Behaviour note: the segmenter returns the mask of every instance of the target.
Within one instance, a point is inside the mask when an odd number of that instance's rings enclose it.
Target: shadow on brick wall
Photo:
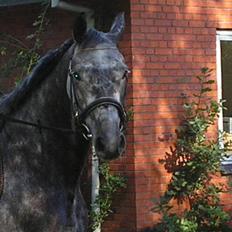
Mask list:
[[[156,232],[156,231],[155,227],[150,227],[148,228],[142,229],[142,230],[138,232]]]

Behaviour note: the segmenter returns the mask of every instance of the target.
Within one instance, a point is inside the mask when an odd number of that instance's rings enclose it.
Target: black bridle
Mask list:
[[[101,106],[112,106],[116,108],[118,112],[120,119],[120,129],[122,132],[125,130],[126,120],[127,119],[126,112],[123,105],[118,101],[115,99],[111,97],[102,97],[95,100],[88,105],[85,109],[81,110],[80,106],[79,105],[75,87],[74,84],[74,72],[71,67],[71,60],[69,66],[68,74],[70,78],[70,84],[69,88],[72,107],[72,112],[75,119],[75,121],[80,132],[86,140],[92,139],[92,135],[90,130],[86,123],[86,119],[89,115],[92,112],[97,108]]]
[[[83,136],[86,140],[90,140],[93,137],[89,128],[86,124],[85,121],[89,114],[97,108],[101,106],[105,106],[110,105],[115,107],[118,111],[121,122],[120,129],[120,130],[124,132],[127,119],[126,111],[125,110],[123,105],[115,99],[111,97],[102,97],[97,99],[91,103],[83,110],[81,110],[79,106],[75,86],[74,88],[73,77],[73,71],[71,70],[71,66],[69,66],[68,74],[70,77],[70,92],[72,113],[74,117],[76,125],[76,130],[78,129],[79,131]],[[57,132],[70,133],[76,133],[76,131],[71,129],[66,128],[54,127],[46,125],[45,125],[39,120],[36,122],[27,121],[15,118],[3,113],[0,113],[0,133],[3,128],[6,122],[8,122],[25,125],[26,126],[31,126],[39,129],[39,130],[41,134],[42,129],[47,130],[52,130]]]

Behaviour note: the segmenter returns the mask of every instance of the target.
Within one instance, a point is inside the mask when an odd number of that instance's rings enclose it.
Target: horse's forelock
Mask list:
[[[85,36],[84,40],[81,45],[82,50],[83,49],[90,48],[94,48],[98,45],[101,44],[105,44],[114,45],[114,43],[108,38],[106,33],[98,31],[94,29],[89,29]]]

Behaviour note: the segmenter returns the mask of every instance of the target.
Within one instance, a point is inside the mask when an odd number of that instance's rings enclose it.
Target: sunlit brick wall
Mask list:
[[[130,0],[131,4],[131,18],[132,58],[133,76],[132,80],[133,92],[134,124],[133,123],[135,167],[135,187],[136,215],[137,231],[153,225],[159,218],[158,214],[153,214],[150,209],[153,205],[151,200],[160,196],[165,190],[170,177],[165,169],[159,160],[165,156],[165,153],[170,151],[169,147],[173,145],[176,137],[175,130],[179,125],[181,120],[183,111],[181,105],[183,102],[182,94],[192,95],[199,87],[196,81],[193,77],[200,72],[201,67],[208,67],[213,69],[212,78],[216,80],[216,29],[232,29],[232,1],[226,0],[222,1],[210,0],[206,1],[198,0]],[[223,197],[223,203],[226,203],[227,209],[231,209],[232,197],[227,195]],[[217,95],[216,83],[215,83],[211,97],[216,99]],[[224,177],[218,181],[227,181]]]

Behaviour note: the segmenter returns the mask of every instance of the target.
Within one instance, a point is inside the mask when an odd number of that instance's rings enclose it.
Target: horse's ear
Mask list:
[[[76,19],[74,23],[73,32],[73,36],[76,42],[79,44],[82,42],[87,30],[87,26],[86,17],[84,13],[81,13]]]
[[[119,40],[124,30],[125,26],[125,19],[124,12],[120,13],[116,16],[114,21],[108,34],[108,35],[111,39],[112,40],[117,43]]]

